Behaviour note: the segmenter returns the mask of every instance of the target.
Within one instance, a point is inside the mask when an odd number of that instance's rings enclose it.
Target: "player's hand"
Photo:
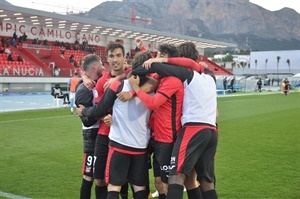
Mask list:
[[[119,81],[118,80],[118,78],[116,77],[112,78],[111,78],[106,81],[103,87],[105,91],[113,82]]]
[[[151,64],[155,62],[158,63],[168,62],[168,59],[166,58],[151,58],[149,59],[143,63],[143,67],[148,70],[150,67],[151,69]]]
[[[118,92],[117,96],[120,100],[124,102],[129,100],[132,99],[133,96],[131,92],[129,91],[123,91],[119,93]]]
[[[143,67],[148,70],[150,67],[151,69],[151,64],[156,61],[153,61],[156,59],[152,58],[151,58],[149,59],[143,63]]]
[[[82,116],[82,111],[85,107],[86,106],[80,105],[79,105],[76,110],[78,116]]]
[[[85,75],[83,76],[82,77],[83,83],[85,86],[86,87],[90,90],[95,87],[95,81],[94,81]]]
[[[140,80],[139,76],[133,75],[128,79],[129,83],[134,90],[136,91],[137,87],[139,87]]]
[[[107,126],[111,126],[112,124],[112,118],[111,114],[106,115],[103,119],[103,121]]]

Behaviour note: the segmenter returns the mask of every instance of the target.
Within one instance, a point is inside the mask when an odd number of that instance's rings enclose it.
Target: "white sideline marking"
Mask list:
[[[9,198],[12,199],[32,199],[30,198],[25,197],[12,194],[8,193],[7,193],[0,191],[0,196],[3,197]]]
[[[65,115],[67,116],[56,116],[50,117],[36,118],[25,119],[15,120],[1,121],[0,120],[0,124],[5,123],[19,122],[22,121],[20,122],[24,121],[39,120],[50,119],[63,118],[68,117],[72,117],[72,115],[68,116],[70,115]]]

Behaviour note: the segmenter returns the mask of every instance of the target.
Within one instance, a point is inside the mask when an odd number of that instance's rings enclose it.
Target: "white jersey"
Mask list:
[[[183,125],[190,122],[203,123],[210,124],[215,126],[216,118],[217,99],[216,92],[216,86],[213,78],[209,75],[204,73],[200,74],[194,70],[193,77],[190,82],[187,80],[184,81],[184,92],[183,109],[181,121]]]
[[[116,99],[113,106],[112,117],[112,124],[110,130],[109,136],[110,140],[114,141],[125,146],[131,147],[139,149],[143,149],[147,148],[150,137],[150,131],[148,127],[148,123],[150,115],[150,111],[144,106],[138,97],[135,97],[130,100],[126,102],[122,102],[120,99]],[[124,80],[124,84],[122,90],[123,91],[128,91],[132,90],[128,80]]]

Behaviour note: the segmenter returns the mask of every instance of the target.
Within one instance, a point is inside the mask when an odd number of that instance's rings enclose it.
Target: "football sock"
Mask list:
[[[107,195],[107,186],[95,186],[95,189],[96,199],[106,199]]]
[[[134,199],[143,199],[148,198],[148,192],[145,190],[140,190],[142,191],[135,192],[134,197]]]
[[[107,192],[107,199],[119,199],[119,192],[114,191],[111,191]]]
[[[128,183],[126,183],[121,187],[120,194],[121,198],[124,199],[128,199]]]
[[[190,190],[187,190],[187,194],[189,199],[202,199],[202,195],[201,192],[200,187],[195,188]]]
[[[82,179],[82,182],[80,192],[80,199],[90,199],[91,197],[91,188],[93,184],[93,181],[88,181],[84,179]]]
[[[217,199],[218,198],[217,195],[216,191],[213,189],[214,190],[205,191],[207,192],[202,192],[202,198],[205,199]]]
[[[183,191],[184,187],[183,185],[175,184],[170,184],[168,187],[168,192],[166,198],[167,199],[182,199],[183,197]]]

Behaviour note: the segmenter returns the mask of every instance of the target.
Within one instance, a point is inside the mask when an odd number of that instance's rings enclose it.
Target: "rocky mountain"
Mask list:
[[[208,39],[237,43],[240,49],[263,50],[289,50],[300,49],[300,14],[293,9],[285,8],[278,11],[269,11],[246,0],[125,0],[121,1],[108,1],[103,3],[92,9],[88,13],[81,15],[85,17],[115,23],[123,24],[167,32],[171,32],[186,35]],[[144,19],[151,18],[152,22],[151,24],[140,21],[133,22],[130,20],[132,8],[134,11],[134,15]]]

